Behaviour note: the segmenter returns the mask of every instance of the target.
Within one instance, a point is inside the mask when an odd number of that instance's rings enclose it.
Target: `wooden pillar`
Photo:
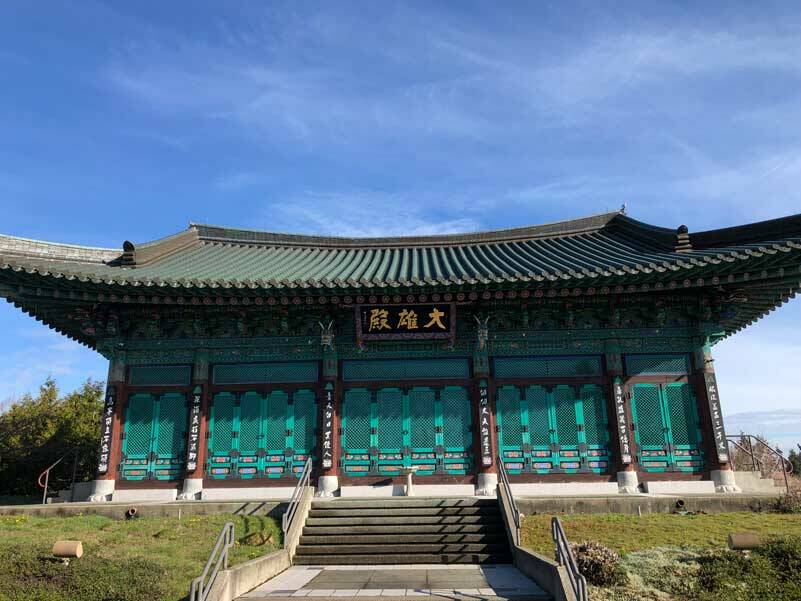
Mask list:
[[[124,352],[117,352],[110,359],[105,399],[101,417],[101,436],[97,472],[88,501],[97,502],[110,501],[113,495],[121,461],[122,436],[124,421],[123,412],[125,407],[126,387],[125,383],[126,365]]]
[[[624,390],[624,375],[622,355],[620,349],[619,340],[611,339],[605,342],[605,351],[607,411],[610,417],[609,424],[612,431],[612,454],[617,471],[617,479],[620,493],[638,493],[639,483],[635,463],[635,446],[631,408]]]
[[[474,460],[476,467],[476,490],[478,495],[494,495],[497,487],[497,464],[498,450],[494,399],[495,395],[494,384],[491,378],[487,343],[480,335],[478,347],[473,356],[472,413],[472,418],[474,426]]]
[[[707,456],[707,463],[711,466],[710,474],[718,492],[741,492],[735,481],[729,456],[727,440],[723,421],[722,410],[711,351],[711,343],[709,337],[705,336],[698,340],[694,356],[693,381],[704,440],[704,449]]]
[[[320,384],[321,398],[318,404],[317,453],[317,487],[319,496],[328,497],[333,496],[339,486],[338,480],[340,459],[340,438],[338,434],[340,425],[340,414],[342,387],[339,377],[339,364],[336,350],[332,343],[323,346],[323,363],[322,378]]]
[[[192,390],[189,396],[189,403],[185,463],[185,472],[182,491],[178,496],[178,500],[200,500],[202,493],[208,442],[207,437],[209,418],[209,360],[208,351],[201,349],[196,351],[192,375]]]

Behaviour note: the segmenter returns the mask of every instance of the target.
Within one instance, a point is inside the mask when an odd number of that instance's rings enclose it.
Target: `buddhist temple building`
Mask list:
[[[110,362],[96,478],[90,500],[254,499],[288,497],[309,457],[320,495],[363,496],[404,494],[405,473],[413,470],[416,495],[495,494],[500,461],[519,494],[619,494],[643,492],[737,492],[730,464],[711,348],[793,298],[801,283],[801,215],[705,232],[652,226],[616,212],[544,225],[476,233],[414,237],[350,238],[281,234],[190,223],[187,230],[149,243],[123,242],[119,248],[93,248],[0,235],[0,296],[40,322],[103,355]]]

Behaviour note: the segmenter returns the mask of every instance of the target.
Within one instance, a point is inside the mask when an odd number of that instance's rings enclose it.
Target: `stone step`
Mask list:
[[[506,534],[497,532],[478,534],[443,534],[437,533],[405,534],[379,532],[371,534],[353,534],[343,535],[337,531],[336,536],[324,535],[302,535],[299,542],[300,546],[309,545],[334,544],[374,544],[378,543],[395,544],[424,543],[493,543],[506,544]]]
[[[386,565],[431,564],[484,564],[511,563],[511,556],[508,552],[495,554],[477,553],[430,554],[390,554],[378,555],[372,554],[362,555],[296,555],[293,562],[298,565]]]
[[[361,508],[321,509],[314,507],[310,510],[309,517],[313,518],[336,517],[365,517],[378,516],[382,517],[401,516],[433,516],[456,515],[501,515],[497,506],[445,507],[428,508],[424,507]]]
[[[406,554],[424,554],[493,553],[506,551],[506,546],[499,543],[490,544],[480,543],[467,543],[445,544],[438,543],[428,544],[372,544],[368,545],[360,544],[341,544],[337,541],[329,541],[336,544],[310,545],[301,545],[297,547],[297,555],[362,555],[379,554],[384,555],[401,553]]]
[[[499,523],[485,524],[389,524],[384,523],[371,525],[336,525],[312,526],[307,521],[303,531],[303,536],[309,536],[375,534],[478,534],[504,532],[503,524]]]
[[[353,499],[321,500],[313,500],[312,509],[356,509],[360,508],[373,509],[379,508],[388,509],[399,507],[434,507],[438,508],[449,507],[497,506],[497,500],[493,499],[471,498],[445,498],[402,497],[398,498],[375,498]]]
[[[474,524],[489,525],[501,523],[499,514],[494,515],[464,516],[405,516],[345,517],[307,518],[305,526],[347,526],[370,525],[391,525],[456,524]]]

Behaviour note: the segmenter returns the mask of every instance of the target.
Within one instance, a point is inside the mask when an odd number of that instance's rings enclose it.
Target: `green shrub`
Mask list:
[[[141,558],[117,560],[87,555],[79,559],[74,559],[67,565],[52,559],[48,547],[27,544],[11,546],[0,549],[0,599],[14,601],[149,601],[165,598],[166,572],[157,562]]]
[[[620,569],[620,556],[614,551],[594,541],[586,541],[579,543],[572,543],[571,547],[575,555],[580,573],[586,578],[589,583],[599,586],[609,586],[622,583],[626,580],[625,572]]]
[[[750,601],[754,599],[768,599],[772,601],[798,601],[801,597],[801,538],[791,537],[783,539],[772,539],[748,554],[730,551],[713,552],[700,559],[699,583],[703,592],[698,597],[705,601],[710,601],[724,598],[731,601]]]
[[[796,514],[801,513],[801,492],[797,491],[793,491],[776,499],[772,506],[773,511],[786,514]]]

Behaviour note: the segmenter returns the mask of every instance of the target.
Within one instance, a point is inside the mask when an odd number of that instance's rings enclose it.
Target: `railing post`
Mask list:
[[[46,504],[47,492],[48,489],[49,473],[50,470],[48,469],[45,474],[45,481],[43,493],[42,504]]]

